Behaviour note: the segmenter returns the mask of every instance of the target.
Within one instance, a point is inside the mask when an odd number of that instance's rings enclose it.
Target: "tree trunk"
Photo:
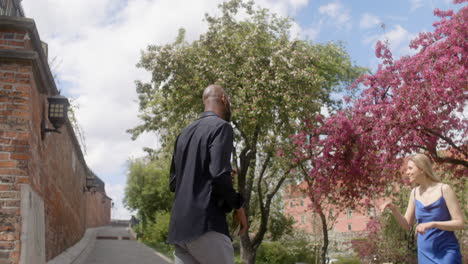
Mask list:
[[[243,264],[255,264],[256,252],[256,251],[254,248],[243,245],[241,247],[241,260]],[[242,241],[241,242],[242,244]]]
[[[328,231],[326,217],[322,210],[321,210],[318,212],[321,220],[322,225],[323,243],[321,250],[321,262],[322,264],[326,264],[326,258],[328,247],[329,242],[328,237]]]

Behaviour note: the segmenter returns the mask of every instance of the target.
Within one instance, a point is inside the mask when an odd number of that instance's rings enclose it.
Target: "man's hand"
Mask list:
[[[234,209],[233,216],[233,226],[234,230],[239,224],[241,226],[237,235],[241,236],[243,234],[247,231],[247,221],[244,209],[242,208],[238,209]]]

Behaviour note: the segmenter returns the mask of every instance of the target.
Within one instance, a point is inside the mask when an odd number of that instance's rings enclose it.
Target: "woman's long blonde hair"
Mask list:
[[[415,154],[410,156],[409,155],[409,160],[413,161],[418,168],[423,170],[428,177],[432,180],[436,182],[441,182],[441,180],[439,176],[434,174],[432,168],[432,163],[428,156],[424,154]]]

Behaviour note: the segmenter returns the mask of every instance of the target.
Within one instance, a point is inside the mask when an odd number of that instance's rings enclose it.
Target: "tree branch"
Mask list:
[[[268,223],[271,204],[271,202],[273,198],[280,188],[285,180],[289,175],[292,168],[294,168],[294,165],[291,165],[287,171],[281,178],[271,193],[267,195],[265,205],[263,209],[262,211],[261,209],[261,221],[260,225],[259,230],[252,240],[252,246],[256,248],[259,246],[267,230],[267,227]]]
[[[468,161],[460,159],[458,159],[450,157],[440,157],[438,154],[436,149],[434,148],[429,148],[425,146],[415,145],[411,145],[408,147],[413,147],[423,149],[429,152],[436,162],[443,163],[447,163],[455,165],[461,165],[468,168]]]
[[[465,158],[468,158],[468,153],[464,151],[459,147],[449,138],[431,129],[427,128],[423,128],[423,130],[436,136],[442,139],[448,143],[451,146],[459,151],[459,152],[463,154]]]
[[[257,184],[257,188],[259,199],[260,209],[263,213],[265,206],[263,203],[263,198],[262,183],[263,177],[267,167],[271,158],[271,154],[268,154],[268,155],[263,164],[262,167],[260,174],[258,178]]]

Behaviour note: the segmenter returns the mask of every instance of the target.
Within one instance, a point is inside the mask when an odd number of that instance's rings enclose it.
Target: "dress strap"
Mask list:
[[[441,192],[441,196],[443,197],[443,191],[442,187],[443,189],[443,184],[441,184],[441,190],[440,188]]]

